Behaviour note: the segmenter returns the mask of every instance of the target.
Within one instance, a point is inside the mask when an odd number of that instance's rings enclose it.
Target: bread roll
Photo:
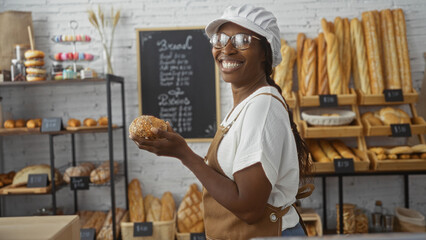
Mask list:
[[[380,11],[382,40],[384,63],[386,89],[401,89],[401,85],[399,69],[399,64],[397,58],[397,53],[395,39],[394,27],[392,15],[391,11],[388,9]]]
[[[367,56],[369,72],[370,80],[370,86],[372,94],[382,94],[384,89],[384,82],[383,77],[382,64],[380,54],[380,47],[379,49],[380,43],[379,38],[374,16],[372,12],[363,12],[362,15],[362,21],[364,33],[366,49],[367,49]]]
[[[67,125],[69,127],[77,127],[81,126],[81,124],[80,120],[72,118],[68,120]]]
[[[26,121],[22,119],[19,119],[15,121],[15,128],[22,128],[26,126]]]
[[[38,119],[34,119],[35,124],[36,122],[36,127],[41,127],[42,123],[42,119],[40,118],[36,118]]]
[[[370,83],[368,68],[368,64],[366,52],[365,47],[364,37],[364,33],[360,22],[357,18],[353,18],[350,23],[351,33],[351,40],[352,46],[351,44],[352,54],[352,70],[354,78],[354,83],[356,88],[360,90],[365,94],[371,94]]]
[[[329,86],[327,70],[327,56],[326,43],[324,35],[324,33],[320,33],[318,36],[318,43],[317,47],[318,57],[318,64],[317,68],[318,72],[318,94],[329,94]]]
[[[180,233],[203,232],[204,230],[203,213],[201,205],[202,203],[202,193],[198,189],[197,184],[192,184],[183,199],[178,209],[178,213],[177,214],[178,218],[177,220],[178,230]]]
[[[339,56],[339,49],[338,42],[334,34],[330,33],[326,33],[325,36],[326,41],[327,45],[327,69],[329,84],[330,94],[340,94],[342,93],[342,89],[343,79],[341,68]]]
[[[22,185],[27,184],[29,174],[47,174],[48,176],[49,181],[51,181],[51,172],[50,165],[44,164],[41,164],[37,165],[31,165],[24,168],[17,172],[13,179],[13,185]],[[59,185],[61,182],[61,175],[59,171],[55,168],[55,185]]]
[[[297,36],[297,50],[296,48],[297,54],[297,68],[298,86],[299,90],[303,96],[304,94],[305,96],[305,91],[304,84],[302,78],[301,71],[303,62],[303,51],[304,43],[306,38],[305,34],[301,33],[300,32]]]
[[[341,62],[342,64],[342,73],[344,81],[343,86],[342,84],[343,90],[342,88],[343,93],[348,94],[349,92],[350,75],[351,71],[351,49],[350,30],[350,26],[348,18],[345,18],[342,20],[343,24],[343,46]]]
[[[92,170],[96,168],[95,167],[93,163],[82,163],[77,166],[73,167],[70,167],[66,169],[64,174],[63,179],[66,183],[69,183],[70,181],[70,177],[74,177],[89,176]]]
[[[145,222],[145,215],[143,198],[142,191],[139,180],[135,178],[135,179],[130,180],[132,181],[128,184],[128,194],[129,208],[130,222]]]
[[[96,170],[91,171],[90,176],[90,181],[93,183],[98,184],[102,184],[108,182],[110,179],[110,165],[109,161],[106,161],[95,169]],[[118,172],[118,168],[119,166],[117,162],[115,162],[113,163],[114,167],[113,173],[115,174]]]
[[[362,115],[361,117],[363,121],[367,121],[370,125],[374,126],[378,126],[383,125],[382,121],[378,118],[371,112],[367,112],[363,114]]]
[[[394,22],[395,32],[395,40],[397,52],[397,57],[399,65],[399,70],[402,89],[404,93],[408,93],[412,92],[412,82],[410,61],[408,49],[407,39],[406,32],[406,24],[404,14],[402,9],[396,9],[392,10],[392,14]]]
[[[355,161],[360,161],[360,159],[353,153],[351,149],[346,146],[342,141],[338,140],[335,140],[331,142],[332,146],[337,150],[339,154],[345,158],[351,158]]]
[[[337,151],[332,147],[329,141],[325,140],[319,140],[319,143],[321,148],[328,158],[332,161],[335,159],[340,159],[341,157]]]
[[[176,210],[176,206],[172,195],[171,192],[165,192],[162,197],[161,200],[161,215],[160,220],[163,221],[168,221],[173,220]]]
[[[4,123],[4,128],[15,128],[15,121],[13,120],[6,120]]]
[[[98,124],[101,126],[107,126],[108,124],[108,118],[104,116],[102,118],[101,116],[98,120]]]
[[[158,198],[154,198],[150,204],[150,206],[147,212],[146,213],[146,220],[147,222],[151,222],[160,221],[161,217],[161,212],[162,207],[161,202]]]
[[[37,126],[36,122],[33,120],[31,119],[26,122],[26,127],[29,128],[36,128]]]
[[[317,162],[331,162],[331,161],[325,154],[319,145],[318,141],[314,140],[315,141],[309,141],[308,143],[309,149],[313,157],[313,160]]]
[[[317,90],[316,83],[316,71],[317,73],[316,66],[317,65],[316,60],[317,56],[316,47],[315,41],[309,38],[305,40],[303,49],[303,56],[301,74],[305,91],[304,91],[306,96],[312,96],[317,94],[316,91]]]
[[[426,159],[426,153],[422,153],[420,156],[421,159]]]
[[[83,125],[86,126],[90,127],[92,126],[96,126],[97,124],[96,120],[92,118],[86,118],[85,120],[84,118]]]
[[[159,137],[151,131],[152,128],[156,128],[160,130],[167,131],[167,125],[165,121],[149,115],[143,115],[134,119],[129,127],[129,131],[132,135],[142,139],[156,139]]]

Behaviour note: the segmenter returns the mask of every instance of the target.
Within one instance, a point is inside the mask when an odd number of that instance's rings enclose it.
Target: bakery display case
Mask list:
[[[127,169],[127,149],[126,142],[127,136],[125,127],[112,124],[109,120],[107,126],[75,129],[66,129],[60,126],[59,130],[49,131],[43,131],[39,128],[32,128],[34,129],[24,128],[10,129],[0,128],[0,136],[27,135],[37,135],[48,136],[49,140],[49,145],[50,167],[51,175],[54,175],[55,170],[54,137],[60,135],[69,135],[71,138],[71,166],[77,166],[75,135],[87,133],[107,133],[108,141],[109,162],[104,163],[109,171],[109,178],[103,180],[101,186],[108,186],[110,190],[111,210],[111,218],[116,220],[115,187],[116,168],[114,158],[113,131],[121,131],[123,142],[123,159],[121,168],[123,169],[124,175],[126,206],[128,210],[127,191],[128,174]],[[31,87],[36,86],[40,87],[59,86],[66,86],[69,84],[79,85],[80,84],[104,84],[106,87],[107,119],[112,119],[111,88],[118,85],[120,87],[121,101],[121,114],[122,124],[126,123],[125,116],[125,106],[124,83],[124,79],[120,77],[108,74],[105,79],[88,79],[77,81],[73,80],[53,81],[31,82],[8,82],[0,83],[0,88],[7,87]],[[59,187],[56,183],[55,178],[53,178],[48,188],[42,189],[33,188],[32,192],[20,192],[20,194],[46,194],[50,193],[52,197],[52,212],[56,212],[56,193]],[[116,237],[113,238],[117,240],[118,232],[118,222],[112,220],[110,229]],[[74,209],[76,213],[79,209],[77,200],[78,190],[74,190]],[[4,194],[10,194],[10,185],[0,189]],[[106,181],[110,184],[105,185]],[[4,197],[8,195],[0,195]]]

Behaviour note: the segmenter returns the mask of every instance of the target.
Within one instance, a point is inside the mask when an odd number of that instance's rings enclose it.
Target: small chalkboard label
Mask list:
[[[402,102],[404,101],[404,97],[403,94],[402,89],[387,89],[389,90],[384,90],[384,95],[386,103],[387,102]]]
[[[62,128],[62,122],[61,118],[56,118],[57,117],[53,118],[44,118],[42,121],[41,132],[53,132],[60,131]]]
[[[410,124],[391,124],[390,127],[391,127],[392,137],[412,137],[411,130]]]
[[[48,184],[48,174],[29,174],[28,177],[27,187],[30,188],[35,188],[46,187]]]
[[[354,162],[352,158],[342,158],[340,159],[334,159],[334,165],[336,174],[337,173],[353,173],[354,171]]]
[[[90,228],[88,229],[80,229],[80,239],[83,240],[95,240],[95,230],[94,228]]]
[[[338,102],[337,95],[319,95],[320,107],[334,107],[338,106]]]
[[[206,238],[205,233],[190,233],[190,240],[206,240]]]
[[[71,190],[88,190],[89,188],[89,177],[87,176],[83,176],[81,177],[71,177],[70,180],[70,184]]]
[[[133,236],[135,237],[148,236],[152,236],[153,234],[153,226],[152,222],[135,222],[134,225],[134,231]]]

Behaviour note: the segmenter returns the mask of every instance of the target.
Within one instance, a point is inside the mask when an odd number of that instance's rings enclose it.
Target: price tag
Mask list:
[[[342,158],[340,159],[334,159],[334,165],[336,174],[337,173],[353,173],[354,171],[354,162],[352,158]]]
[[[206,240],[206,238],[205,233],[190,233],[190,240]]]
[[[390,127],[391,127],[392,137],[412,137],[411,130],[410,124],[391,124]]]
[[[135,237],[148,236],[152,236],[153,234],[153,226],[152,222],[135,222],[134,225],[134,231],[133,236]]]
[[[89,188],[89,178],[88,176],[84,176],[82,177],[71,177],[70,180],[70,184],[71,190],[88,190]]]
[[[30,188],[35,188],[46,187],[48,184],[48,174],[29,174],[28,176],[27,187]]]
[[[338,102],[337,95],[319,95],[320,107],[334,107],[338,106]]]
[[[62,128],[62,119],[60,118],[44,118],[42,121],[41,132],[53,132],[60,131]]]
[[[90,228],[88,229],[80,229],[80,239],[83,240],[95,240],[95,230],[94,228]]]
[[[404,100],[402,89],[387,89],[389,90],[384,90],[384,95],[386,103],[387,102],[403,102]]]

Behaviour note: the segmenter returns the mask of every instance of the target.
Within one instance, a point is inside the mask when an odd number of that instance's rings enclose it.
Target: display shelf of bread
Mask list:
[[[108,212],[100,211],[85,211],[87,210],[77,212],[77,214],[80,218],[80,223],[81,229],[95,229],[95,240],[102,240],[117,239],[120,233],[121,227],[120,223],[124,221],[128,220],[128,213],[125,209],[119,208],[115,208],[116,235],[113,239],[112,222],[112,212],[110,209]]]
[[[282,60],[273,70],[272,78],[281,89],[283,96],[290,108],[295,108],[296,104],[296,94],[292,91],[293,87],[293,71],[294,65],[296,58],[296,50],[288,45],[284,39],[281,39],[281,47],[280,51],[282,56]]]
[[[321,218],[315,211],[316,210],[305,208],[298,208],[298,211],[305,225],[307,231],[308,237],[319,236],[323,236],[323,230]]]
[[[93,118],[86,118],[82,121],[78,120],[80,119],[71,118],[67,121],[67,125],[65,129],[68,131],[75,132],[83,132],[95,130],[103,130],[108,129],[108,118],[104,116],[98,118],[98,120],[97,120]],[[112,128],[118,128],[117,124],[112,124]]]
[[[74,79],[67,79],[59,81],[54,81],[50,80],[44,81],[13,81],[9,82],[9,81],[4,82],[0,82],[0,86],[2,87],[23,86],[21,87],[32,86],[38,86],[53,85],[57,86],[79,84],[100,83],[105,83],[107,79],[101,78],[91,78],[89,79],[78,79],[78,82]]]
[[[63,176],[63,181],[68,184],[70,183],[72,177],[89,177],[91,187],[92,186],[104,186],[109,184],[111,177],[110,165],[110,161],[105,161],[103,162],[84,162],[79,164],[75,166],[70,166],[65,169]],[[114,160],[113,165],[114,169],[112,170],[115,177],[124,175],[123,170],[120,163]]]
[[[48,174],[49,183],[51,180],[51,169],[50,165],[44,164],[40,164],[38,165],[31,165],[24,168],[20,170],[14,175],[13,180],[11,184],[0,188],[0,195],[19,194],[46,194],[51,192],[52,186],[50,183],[47,187],[42,187],[28,188],[27,186],[28,176],[31,174]],[[59,186],[62,185],[62,179],[61,174],[59,170],[55,168],[55,186]]]
[[[372,166],[373,170],[378,171],[407,171],[426,170],[426,144],[423,143],[412,146],[376,147],[368,147],[368,153],[372,162]]]
[[[151,240],[160,239],[169,240],[173,240],[175,236],[176,220],[176,207],[172,192],[166,192],[162,195],[161,199],[157,198],[150,194],[143,196],[140,181],[137,179],[132,179],[128,186],[129,212],[129,218],[121,222],[122,236],[121,234],[123,240],[134,240],[138,239]],[[152,222],[153,229],[152,236],[138,237],[134,237],[134,223],[141,223],[143,222]]]
[[[334,159],[348,158],[353,159],[354,163],[354,171],[368,171],[370,167],[370,161],[368,157],[367,153],[364,149],[362,138],[358,137],[357,140],[358,148],[348,147],[343,141],[334,139],[335,140],[328,140],[324,139],[316,140],[309,139],[307,142],[309,149],[311,153],[311,157],[313,161],[313,173],[326,173],[335,172],[334,163]]]
[[[38,118],[34,119],[27,119],[29,120],[21,119],[10,119],[6,120],[3,124],[3,128],[0,128],[0,135],[19,135],[32,134],[36,134],[40,132],[40,128],[42,123],[42,119],[41,118]]]
[[[406,112],[401,109],[392,107],[384,107],[379,110],[375,112],[368,112],[364,113],[361,117],[364,127],[364,131],[366,136],[388,136],[392,135],[391,124],[410,124],[411,134],[413,135],[426,134],[426,122],[422,117],[418,117],[416,113],[415,109],[412,109],[413,117],[410,117]]]

